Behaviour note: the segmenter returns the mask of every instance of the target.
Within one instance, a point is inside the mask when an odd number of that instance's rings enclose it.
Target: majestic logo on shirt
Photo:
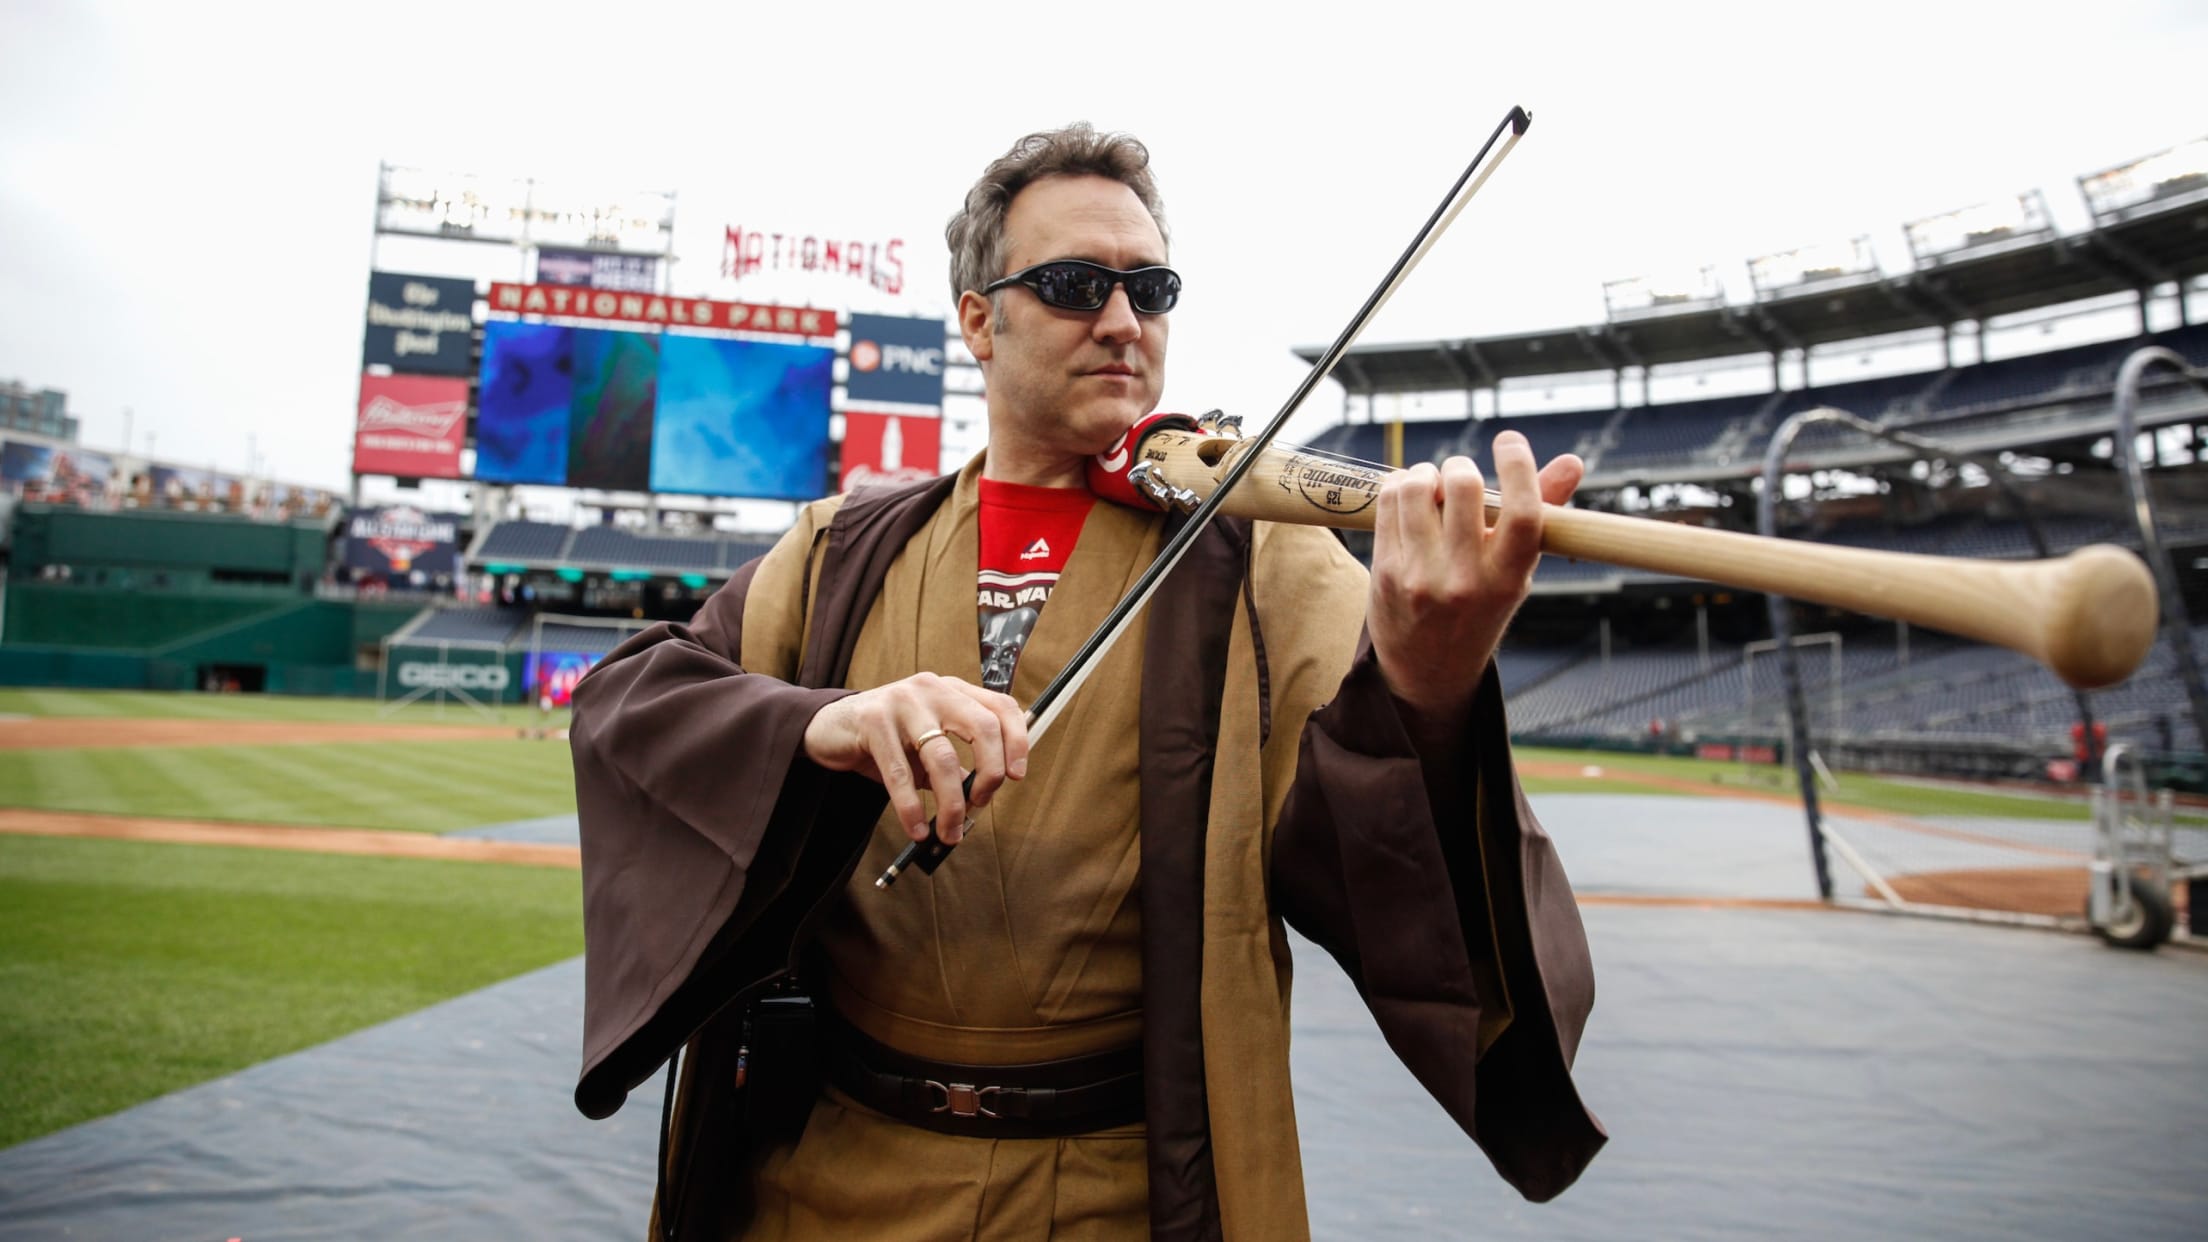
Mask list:
[[[1038,537],[1019,555],[1022,561],[1046,558],[1052,554],[1046,538]]]

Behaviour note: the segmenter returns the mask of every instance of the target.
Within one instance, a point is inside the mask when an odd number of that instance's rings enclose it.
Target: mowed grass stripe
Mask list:
[[[427,779],[417,765],[408,764],[405,744],[335,744],[315,746],[235,747],[212,751],[194,748],[171,753],[187,761],[194,755],[209,756],[240,777],[240,785],[253,793],[239,799],[234,813],[212,812],[198,817],[243,819],[264,822],[335,824],[438,831],[473,824],[448,822],[455,800],[439,780]]]
[[[477,863],[326,856],[261,850],[0,836],[0,985],[9,999],[0,1014],[0,1148],[283,1055],[572,956],[581,950],[579,875],[571,871]]]
[[[572,769],[566,744],[550,740],[462,739],[449,742],[342,743],[322,745],[0,751],[0,805],[163,818],[207,819],[437,832],[574,811]]]
[[[441,705],[422,699],[390,713],[374,699],[241,694],[0,688],[0,715],[223,720],[263,720],[473,726],[493,724],[532,728],[541,721],[533,706],[504,705],[492,708],[489,716],[454,700]],[[567,712],[552,712],[548,723],[553,727],[566,727]]]
[[[0,714],[36,716],[111,716],[124,717],[136,715],[174,716],[182,713],[179,708],[185,695],[154,695],[136,692],[114,691],[103,692],[43,689],[0,689]]]
[[[236,747],[213,752],[258,770],[263,791],[281,796],[284,804],[254,818],[274,822],[330,824],[437,831],[573,811],[572,774],[565,744],[548,741],[479,740],[449,743],[418,742],[342,744],[289,747]]]

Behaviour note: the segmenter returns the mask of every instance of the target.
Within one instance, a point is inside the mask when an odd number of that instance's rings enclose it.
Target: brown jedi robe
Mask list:
[[[1583,931],[1560,866],[1516,787],[1493,670],[1480,691],[1464,754],[1419,759],[1364,648],[1326,706],[1277,704],[1274,695],[1313,674],[1294,601],[1362,600],[1361,574],[1324,532],[1223,523],[1206,532],[1152,604],[1143,640],[1141,901],[1149,1186],[1153,1235],[1166,1238],[1295,1237],[1306,1231],[1286,1062],[1288,957],[1280,917],[1331,951],[1357,983],[1396,1052],[1522,1194],[1544,1201],[1570,1184],[1604,1140],[1568,1077],[1593,990]],[[789,965],[825,899],[842,889],[886,800],[871,781],[817,770],[800,755],[805,722],[836,696],[888,566],[961,480],[814,505],[774,558],[739,575],[686,626],[661,625],[621,646],[578,688],[574,744],[584,843],[586,940],[585,1064],[576,1103],[588,1116],[606,1116],[677,1047],[689,1041],[662,1208],[691,1236],[724,1237],[742,1221],[743,1121],[731,1078],[735,1000]],[[1260,780],[1293,764],[1293,781]]]

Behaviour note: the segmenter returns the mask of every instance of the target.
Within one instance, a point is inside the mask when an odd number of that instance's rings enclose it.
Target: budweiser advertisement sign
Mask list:
[[[363,374],[361,382],[353,470],[355,474],[385,474],[403,477],[461,478],[460,456],[467,430],[468,383],[467,379],[406,375]]]
[[[939,417],[869,411],[846,410],[844,438],[842,445],[840,490],[850,491],[868,486],[916,482],[936,477],[940,472],[941,421]]]
[[[672,329],[695,328],[759,333],[804,338],[831,338],[837,333],[837,315],[830,309],[798,308],[549,284],[514,284],[493,282],[489,296],[490,310],[495,313],[575,318],[657,326]]]

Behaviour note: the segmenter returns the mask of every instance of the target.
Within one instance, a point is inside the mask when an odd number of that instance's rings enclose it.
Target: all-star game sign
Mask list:
[[[449,581],[458,571],[457,534],[459,519],[456,515],[427,513],[415,507],[401,505],[356,509],[346,519],[345,565],[389,586],[426,585],[442,575]]]

